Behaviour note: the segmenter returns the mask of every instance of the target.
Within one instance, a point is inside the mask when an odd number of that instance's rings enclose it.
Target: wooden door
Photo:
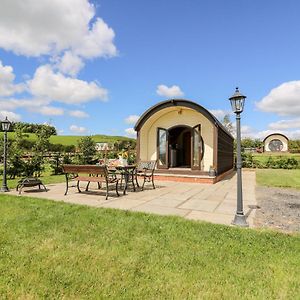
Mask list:
[[[191,139],[191,146],[192,150],[191,152],[192,156],[191,161],[191,169],[196,170],[201,170],[202,151],[203,151],[202,147],[201,130],[201,125],[199,124],[192,128]]]
[[[157,167],[161,169],[167,169],[168,167],[168,130],[163,128],[158,128],[157,131],[157,158],[158,162]]]

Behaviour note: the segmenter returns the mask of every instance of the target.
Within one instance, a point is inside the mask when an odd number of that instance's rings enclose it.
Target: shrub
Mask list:
[[[23,175],[27,177],[36,176],[40,177],[42,170],[43,172],[44,168],[43,162],[44,164],[43,156],[39,155],[34,155],[31,159],[27,160],[24,164],[24,168]]]
[[[261,168],[282,169],[295,169],[300,168],[300,165],[296,158],[290,157],[277,157],[269,156],[267,161],[264,163],[254,159],[252,154],[250,153],[242,153],[242,159],[243,167],[250,168]]]
[[[93,158],[96,153],[96,144],[92,138],[91,136],[84,136],[86,137],[82,137],[78,142],[78,148],[80,153],[77,156],[77,160],[79,164],[90,164],[93,160],[95,158]]]
[[[72,164],[72,160],[70,156],[66,154],[64,155],[59,154],[61,153],[57,153],[50,161],[50,166],[52,170],[52,174],[55,175],[62,174],[63,172],[62,165],[65,164]]]

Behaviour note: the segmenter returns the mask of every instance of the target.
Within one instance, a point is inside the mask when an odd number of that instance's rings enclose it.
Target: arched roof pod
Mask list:
[[[188,100],[182,99],[172,99],[164,101],[158,103],[147,110],[139,119],[136,124],[134,128],[137,131],[139,131],[146,121],[153,115],[159,111],[166,108],[180,106],[189,108],[194,110],[197,111],[203,115],[213,124],[217,127],[218,127],[225,133],[230,137],[233,139],[233,137],[220,122],[217,118],[206,109],[200,105],[194,102]]]
[[[283,137],[289,141],[288,137],[283,134],[279,133],[274,133],[270,134],[266,137],[265,138],[263,141],[263,143],[270,137],[274,135],[278,135]]]

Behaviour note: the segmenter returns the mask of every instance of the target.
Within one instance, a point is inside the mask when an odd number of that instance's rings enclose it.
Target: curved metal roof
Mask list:
[[[181,99],[168,99],[170,100],[163,101],[158,103],[151,107],[146,111],[143,114],[139,119],[136,124],[134,128],[137,131],[139,131],[146,121],[153,115],[159,111],[166,108],[171,107],[181,106],[185,107],[190,108],[204,115],[207,119],[211,121],[211,123],[218,127],[225,133],[230,137],[233,138],[233,137],[215,116],[206,109],[200,105],[196,103],[189,100]]]
[[[285,138],[289,141],[288,137],[283,134],[279,133],[273,133],[271,134],[270,134],[266,137],[265,138],[263,141],[263,144],[266,140],[266,139],[273,135],[279,135]]]

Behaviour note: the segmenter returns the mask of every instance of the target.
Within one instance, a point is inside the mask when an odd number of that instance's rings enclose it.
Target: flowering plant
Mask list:
[[[127,159],[128,157],[128,152],[123,150],[124,151],[119,152],[118,155],[118,156],[124,158],[122,159]]]

